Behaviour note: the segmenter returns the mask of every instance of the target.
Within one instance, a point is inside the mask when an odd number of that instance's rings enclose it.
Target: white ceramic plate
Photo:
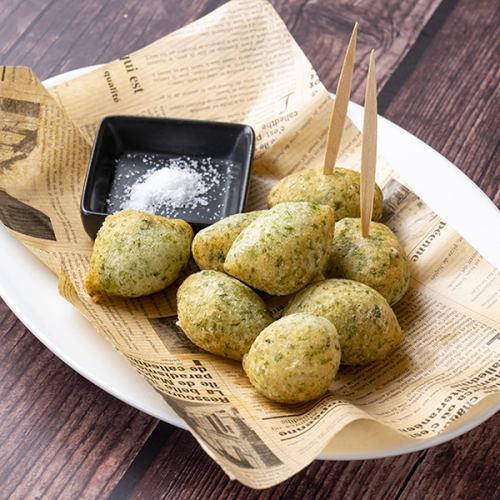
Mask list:
[[[164,401],[135,371],[122,356],[113,349],[70,304],[58,295],[56,277],[36,259],[0,225],[0,295],[17,316],[40,341],[62,360],[83,376],[104,390],[137,409],[178,427],[186,428],[185,424]],[[379,147],[381,152],[421,198],[447,221],[486,258],[493,264],[500,268],[500,231],[488,233],[488,228],[500,227],[500,213],[486,195],[467,177],[442,156],[407,132],[382,117],[379,120]],[[433,439],[413,441],[372,422],[354,422],[332,439],[319,458],[330,460],[345,460],[378,458],[411,452],[434,446],[458,436],[477,426],[495,413],[500,407],[498,398],[488,398],[459,420],[445,433]],[[46,86],[56,85],[96,68],[86,67],[57,76],[45,81]],[[362,107],[351,103],[348,114],[359,128],[362,123]]]

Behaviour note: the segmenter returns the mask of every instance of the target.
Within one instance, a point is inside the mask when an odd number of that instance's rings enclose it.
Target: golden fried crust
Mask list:
[[[183,220],[171,219],[134,210],[125,210],[108,216],[100,230],[95,241],[90,263],[90,269],[85,281],[85,287],[94,301],[99,301],[103,296],[110,295],[129,297],[136,297],[157,292],[170,285],[177,277],[189,259],[193,231],[190,225]]]
[[[193,258],[201,270],[214,270],[223,272],[224,261],[229,250],[238,235],[249,225],[261,215],[266,212],[266,210],[237,214],[226,218],[198,232],[193,240],[192,247]]]
[[[224,266],[224,271],[253,287],[273,295],[286,295],[298,291],[322,273],[328,260],[334,229],[334,214],[330,207],[307,202],[281,203],[258,218],[239,234],[227,254]]]
[[[324,175],[320,169],[312,168],[301,170],[285,177],[273,187],[268,196],[268,204],[270,208],[280,203],[296,201],[307,201],[329,206],[334,209],[336,222],[346,217],[360,217],[360,174],[352,170],[337,167],[331,175]],[[376,184],[375,189],[372,220],[377,220],[381,218],[383,207],[383,197],[381,189]]]
[[[346,218],[337,223],[333,242],[329,268],[327,273],[329,277],[336,277],[345,278],[361,282],[373,288],[386,298],[390,305],[394,305],[401,299],[408,289],[410,280],[410,272],[408,259],[405,252],[396,236],[388,227],[381,223],[371,222],[369,236],[365,238],[361,236],[360,219]]]
[[[389,355],[403,340],[404,336],[394,313],[382,295],[366,285],[354,281],[342,279],[331,279],[320,282],[314,283],[297,293],[290,301],[284,311],[284,316],[300,312],[306,312],[326,318],[334,324],[339,335],[342,355],[341,363],[349,365],[360,365],[383,359]]]
[[[239,281],[220,272],[207,270],[199,272],[188,277],[179,288],[177,295],[178,317],[178,324],[192,342],[201,348],[209,352],[232,359],[241,360],[243,355],[247,352],[259,333],[273,321],[262,299],[251,289]]]
[[[330,386],[339,368],[341,353],[337,331],[329,320],[307,313],[298,313],[281,318],[262,331],[243,360],[243,367],[252,384],[261,393],[273,401],[292,404],[306,402],[321,396]]]

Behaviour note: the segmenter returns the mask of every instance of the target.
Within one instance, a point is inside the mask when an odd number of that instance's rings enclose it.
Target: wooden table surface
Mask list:
[[[294,477],[276,487],[259,493],[229,480],[214,462],[203,452],[189,433],[169,426],[122,403],[79,376],[42,345],[0,299],[0,498],[250,498],[487,498],[500,497],[498,466],[500,459],[498,415],[466,435],[435,448],[403,456],[369,461],[337,462],[316,461]],[[495,0],[276,0],[272,2],[330,90],[335,90],[341,59],[353,22],[359,20],[358,57],[362,60],[354,75],[353,100],[361,102],[369,49],[376,48],[378,61],[379,112],[432,146],[457,165],[499,205],[499,152],[498,145],[500,8]],[[224,0],[0,0],[0,64],[32,66],[41,79],[78,67],[109,61],[145,45],[224,4]]]

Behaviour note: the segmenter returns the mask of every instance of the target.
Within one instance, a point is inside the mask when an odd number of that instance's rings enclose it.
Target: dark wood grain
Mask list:
[[[363,102],[364,86],[368,65],[368,57],[371,50],[375,49],[377,60],[377,71],[378,89],[382,87],[414,43],[420,32],[439,4],[441,0],[414,1],[388,0],[380,0],[371,2],[344,0],[326,2],[322,0],[312,0],[300,3],[299,12],[293,23],[288,23],[292,33],[316,69],[322,81],[330,91],[335,91],[346,45],[354,23],[358,21],[360,25],[357,46],[357,64],[353,75],[352,90],[352,100],[359,103]],[[290,9],[288,0],[283,0],[278,3],[278,10],[287,13]]]
[[[231,498],[288,498],[327,498],[334,493],[336,498],[382,498],[395,498],[399,490],[403,488],[417,457],[408,455],[384,460],[357,462],[331,462],[315,461],[299,474],[275,487],[259,492],[246,487],[234,481],[229,481],[219,467],[201,450],[192,437],[185,432],[177,430],[142,479],[129,494],[129,498],[153,498],[184,499],[204,498],[208,499]],[[383,496],[379,490],[381,483],[384,485]],[[363,478],[362,482],[355,478]]]
[[[33,67],[41,79],[66,71],[87,65],[107,62],[140,48],[175,30],[225,2],[223,1],[188,0],[174,1],[149,0],[145,2],[138,0],[110,0],[106,2],[96,1],[79,2],[75,0],[51,0],[34,7],[32,2],[21,2],[21,7],[26,4],[27,19],[21,22],[18,29],[10,29],[1,35],[0,46],[2,53],[2,64],[21,64]],[[2,0],[0,6],[7,8],[13,2]],[[15,19],[19,11],[14,11],[11,15]],[[4,24],[8,26],[8,18],[4,18]]]
[[[26,498],[45,495],[51,498],[62,495],[68,498],[82,495],[90,498],[108,494],[118,481],[155,427],[156,420],[124,404],[89,383],[52,354],[17,320],[4,303],[0,302],[0,430],[0,497]]]
[[[480,450],[475,450],[488,433],[494,435],[500,423],[499,414],[481,427],[460,438],[430,450],[403,456],[369,461],[345,462],[329,462],[315,461],[299,474],[278,486],[262,491],[255,491],[229,479],[199,447],[186,431],[176,430],[169,441],[165,444],[140,481],[125,495],[116,498],[194,499],[198,498],[211,499],[228,498],[251,499],[255,498],[270,499],[278,498],[295,499],[329,498],[356,499],[437,498],[460,498],[460,493],[467,491],[469,498],[489,498],[483,495],[488,485],[493,488],[498,477],[495,469],[500,452],[493,439],[482,445]],[[481,464],[479,470],[475,464]],[[452,469],[456,474],[449,474]]]
[[[500,426],[500,415],[498,414],[480,427],[463,436],[450,442],[427,451],[420,462],[414,474],[410,476],[404,488],[400,493],[402,499],[452,499],[456,498],[481,499],[491,499],[500,498],[500,474],[498,468],[500,457],[500,448],[498,444],[498,438]]]
[[[123,404],[81,378],[43,347],[0,301],[0,497],[95,498],[206,498],[493,498],[498,453],[498,416],[458,440],[412,455],[365,462],[315,462],[282,485],[258,493],[229,480],[186,432],[165,425]],[[361,102],[368,50],[377,49],[379,85],[386,115],[445,154],[477,182],[498,204],[498,161],[496,123],[498,66],[495,56],[498,52],[499,21],[494,2],[459,0],[276,0],[272,2],[330,90],[335,89],[343,51],[354,21],[360,21],[359,62],[354,75],[354,100]],[[88,64],[105,62],[139,48],[222,5],[224,0],[89,0],[83,3],[76,0],[0,0],[0,51],[2,64],[24,64],[32,67],[43,78]]]
[[[500,49],[500,10],[497,3],[486,0],[477,0],[472,9],[469,1],[456,2],[452,13],[447,18],[415,64],[404,65],[402,77],[395,75],[395,85],[390,81],[382,93],[388,92],[392,100],[385,111],[385,116],[420,138],[452,161],[470,177],[500,206],[500,167],[498,145],[498,113],[500,102],[498,87],[500,68],[498,56]]]

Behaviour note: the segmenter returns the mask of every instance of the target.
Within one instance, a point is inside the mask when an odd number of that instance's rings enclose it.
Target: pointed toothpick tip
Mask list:
[[[335,98],[330,119],[328,132],[326,142],[326,148],[323,166],[323,171],[324,175],[330,175],[333,173],[340,146],[350,95],[353,70],[355,61],[356,43],[358,24],[357,21],[354,26],[344,58]]]
[[[355,22],[354,26],[352,30],[347,49],[345,59],[347,59],[348,55],[351,50],[355,50],[355,47],[357,40],[358,26],[359,28],[358,22]],[[345,60],[344,63],[345,65]]]

